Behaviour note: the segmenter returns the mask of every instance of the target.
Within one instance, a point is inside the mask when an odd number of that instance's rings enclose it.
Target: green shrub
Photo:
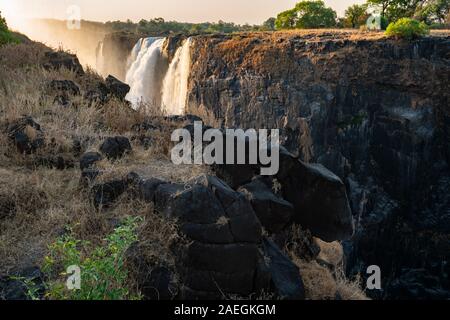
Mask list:
[[[0,45],[8,44],[13,43],[19,43],[19,41],[9,30],[5,19],[1,16],[1,11],[0,13]]]
[[[49,280],[47,284],[47,292],[46,297],[51,300],[123,300],[136,299],[140,298],[133,295],[127,287],[128,273],[124,265],[124,255],[129,246],[137,240],[137,229],[142,220],[141,218],[129,218],[104,240],[104,244],[92,249],[89,242],[78,240],[71,233],[60,238],[56,242],[49,246],[50,254],[45,258],[43,270]],[[66,283],[68,275],[64,273],[68,267],[76,265],[81,269],[81,290],[67,290]]]
[[[429,34],[429,30],[428,26],[424,23],[413,19],[407,18],[402,18],[396,22],[389,25],[386,31],[386,36],[392,37],[411,40],[417,38],[422,37]]]

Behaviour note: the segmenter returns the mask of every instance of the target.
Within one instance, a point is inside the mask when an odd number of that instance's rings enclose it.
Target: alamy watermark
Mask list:
[[[72,265],[67,268],[66,273],[68,276],[66,283],[66,286],[68,290],[80,290],[81,288],[81,271],[80,267],[76,265]]]
[[[66,10],[67,19],[66,20],[67,29],[72,30],[77,30],[81,29],[81,8],[77,5],[70,5]]]
[[[184,164],[231,165],[235,164],[242,165],[261,165],[260,174],[264,176],[272,176],[277,174],[279,170],[280,135],[278,129],[259,129],[261,130],[250,129],[245,131],[241,129],[226,129],[223,131],[219,129],[213,129],[203,130],[203,123],[199,121],[194,123],[193,138],[191,130],[185,129],[178,129],[174,131],[171,137],[172,142],[179,143],[172,149],[171,156],[172,162],[177,165]]]

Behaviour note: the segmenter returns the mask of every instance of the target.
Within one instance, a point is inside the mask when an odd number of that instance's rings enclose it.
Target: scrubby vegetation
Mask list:
[[[407,18],[402,18],[396,22],[389,25],[386,31],[386,35],[392,37],[411,40],[417,38],[422,37],[429,34],[429,30],[428,26],[424,23],[413,19]]]
[[[139,298],[131,294],[127,286],[128,273],[125,267],[125,255],[128,248],[138,239],[137,229],[142,220],[138,217],[126,218],[122,226],[116,228],[112,234],[108,235],[103,246],[90,248],[91,244],[87,241],[76,239],[69,229],[69,234],[63,236],[49,246],[50,253],[45,259],[43,269],[49,280],[47,298],[62,300],[114,300],[135,299]],[[66,286],[67,276],[65,272],[71,266],[78,266],[83,276],[83,284],[79,290],[68,290]]]

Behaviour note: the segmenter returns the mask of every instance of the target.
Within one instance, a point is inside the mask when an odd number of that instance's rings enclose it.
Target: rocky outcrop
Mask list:
[[[122,82],[116,78],[110,75],[106,78],[106,85],[108,89],[111,94],[112,95],[120,100],[124,100],[126,96],[130,90],[130,86]]]
[[[71,54],[63,51],[52,51],[46,53],[42,62],[43,67],[47,69],[56,69],[65,68],[76,73],[80,75],[84,74],[84,71],[76,55]]]
[[[352,34],[307,33],[288,33],[258,34],[194,37],[191,52],[193,62],[189,85],[188,112],[206,118],[214,118],[226,127],[255,128],[281,128],[283,144],[288,150],[298,155],[304,169],[323,179],[328,184],[338,183],[335,177],[322,167],[311,166],[307,163],[319,163],[336,174],[345,184],[356,225],[357,233],[351,242],[346,243],[349,272],[365,272],[365,266],[375,264],[380,266],[383,271],[384,288],[406,269],[425,269],[430,275],[438,278],[441,286],[450,294],[449,269],[450,252],[447,245],[450,238],[450,167],[450,113],[448,108],[450,71],[449,63],[450,41],[449,37],[431,37],[409,42],[400,42],[377,36],[366,38]],[[325,201],[332,205],[334,195],[323,192]],[[414,272],[405,283],[413,283]],[[387,296],[389,292],[382,292],[377,296]],[[296,201],[292,198],[284,197],[289,201]]]

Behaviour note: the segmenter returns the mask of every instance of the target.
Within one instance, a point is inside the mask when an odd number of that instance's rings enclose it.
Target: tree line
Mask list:
[[[274,22],[274,29],[278,30],[289,29],[333,28],[358,28],[365,25],[369,17],[374,14],[378,14],[381,18],[383,29],[390,23],[394,23],[403,18],[411,18],[434,27],[448,27],[450,23],[450,16],[449,12],[450,0],[369,0],[364,4],[355,4],[347,8],[344,17],[338,19],[336,11],[326,6],[323,0],[314,0],[310,1],[301,1],[292,9],[279,13]]]

